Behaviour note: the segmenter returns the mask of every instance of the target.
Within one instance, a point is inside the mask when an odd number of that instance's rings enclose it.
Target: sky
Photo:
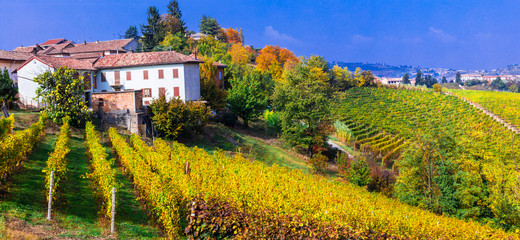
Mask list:
[[[292,51],[298,56],[320,55],[330,61],[383,63],[394,65],[408,65],[432,68],[436,67],[456,69],[484,69],[503,68],[510,64],[520,63],[520,1],[514,0],[477,1],[467,0],[432,1],[426,0],[372,0],[346,1],[322,0],[248,1],[178,0],[188,30],[199,31],[198,23],[203,14],[215,18],[222,27],[242,28],[246,44],[259,48],[269,45],[279,45]],[[166,13],[169,0],[134,1],[130,0],[72,0],[0,0],[0,50],[11,50],[21,45],[26,46],[56,38],[65,38],[76,42],[117,39],[132,25],[139,26],[146,23],[148,6],[156,6],[160,13]]]

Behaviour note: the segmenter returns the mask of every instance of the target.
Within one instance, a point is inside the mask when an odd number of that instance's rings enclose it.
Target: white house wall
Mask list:
[[[47,65],[36,59],[34,59],[28,63],[24,66],[18,71],[18,85],[19,91],[20,101],[26,105],[35,107],[39,107],[39,101],[34,99],[36,96],[36,91],[39,85],[33,81],[34,78],[43,73],[47,71],[53,72],[54,70]]]
[[[182,101],[197,100],[200,98],[200,87],[199,68],[198,64],[171,64],[169,65],[161,65],[149,66],[131,67],[112,69],[100,69],[96,75],[96,85],[95,92],[100,92],[104,91],[109,92],[114,90],[111,86],[115,81],[115,71],[120,71],[120,79],[121,91],[130,89],[133,90],[141,90],[145,88],[151,88],[152,92],[151,97],[146,97],[143,91],[143,104],[151,103],[152,100],[159,97],[159,88],[165,88],[165,94],[166,98],[174,98],[174,87],[179,87],[179,96]],[[164,72],[164,78],[159,80],[159,71],[161,68]],[[178,69],[178,78],[173,78],[173,69]],[[144,76],[143,71],[148,70],[148,80],[144,80]],[[127,80],[127,71],[131,71],[131,80]],[[106,82],[101,81],[103,73],[106,73]]]

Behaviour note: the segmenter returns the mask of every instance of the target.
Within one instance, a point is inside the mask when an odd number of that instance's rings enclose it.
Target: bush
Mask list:
[[[200,102],[189,102],[185,103],[181,100],[177,98],[172,99],[168,101],[164,96],[154,100],[150,106],[152,110],[154,127],[158,130],[160,135],[170,139],[176,138],[181,134],[186,134],[192,132],[199,133],[207,123],[210,115],[210,109]]]
[[[263,114],[267,127],[268,132],[271,134],[275,134],[281,132],[281,120],[280,115],[279,113],[272,110],[265,110]]]
[[[312,165],[313,169],[317,172],[324,172],[328,165],[328,158],[320,152],[313,155],[313,157],[309,158],[308,162]]]
[[[395,174],[392,172],[388,170],[384,169],[382,169],[378,166],[373,166],[370,170],[370,180],[367,186],[367,190],[372,192],[373,191],[379,192],[384,194],[387,196],[392,196],[394,191],[394,184],[396,181]]]
[[[433,88],[434,92],[442,92],[442,88],[440,84],[437,83],[433,85]]]

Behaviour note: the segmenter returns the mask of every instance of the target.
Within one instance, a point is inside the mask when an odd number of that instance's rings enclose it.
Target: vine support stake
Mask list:
[[[116,201],[115,196],[116,198],[115,192],[116,190],[114,186],[112,189],[112,201],[111,218],[111,234],[113,235],[115,231],[115,207]]]
[[[51,215],[52,197],[53,184],[54,176],[54,171],[51,171],[50,181],[49,192],[48,203],[47,220],[51,220]]]

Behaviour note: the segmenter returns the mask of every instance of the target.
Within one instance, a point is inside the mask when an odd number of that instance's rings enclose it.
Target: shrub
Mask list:
[[[327,168],[328,164],[328,158],[320,152],[315,154],[310,158],[309,158],[308,162],[312,165],[313,169],[317,172],[322,172]]]
[[[12,133],[12,131],[14,127],[14,122],[15,122],[14,118],[14,114],[11,114],[8,118],[4,118],[0,119],[0,139],[2,139],[6,136]]]
[[[395,175],[393,172],[385,169],[381,169],[381,167],[377,166],[373,166],[370,170],[370,180],[367,185],[367,190],[372,192],[373,191],[379,192],[384,194],[387,196],[391,196],[393,195],[394,187],[393,187],[396,180]]]
[[[181,100],[177,98],[172,99],[168,101],[164,96],[154,100],[150,106],[152,110],[153,115],[152,119],[155,127],[163,137],[172,139],[176,138],[181,134],[185,134],[191,132],[200,132],[207,123],[210,115],[210,110],[203,103],[197,102],[189,102],[185,103]]]
[[[267,129],[269,133],[277,133],[281,132],[281,120],[280,115],[279,113],[272,110],[265,110],[263,114],[267,127]]]
[[[434,92],[442,92],[442,88],[440,84],[437,83],[433,85],[433,88]]]

